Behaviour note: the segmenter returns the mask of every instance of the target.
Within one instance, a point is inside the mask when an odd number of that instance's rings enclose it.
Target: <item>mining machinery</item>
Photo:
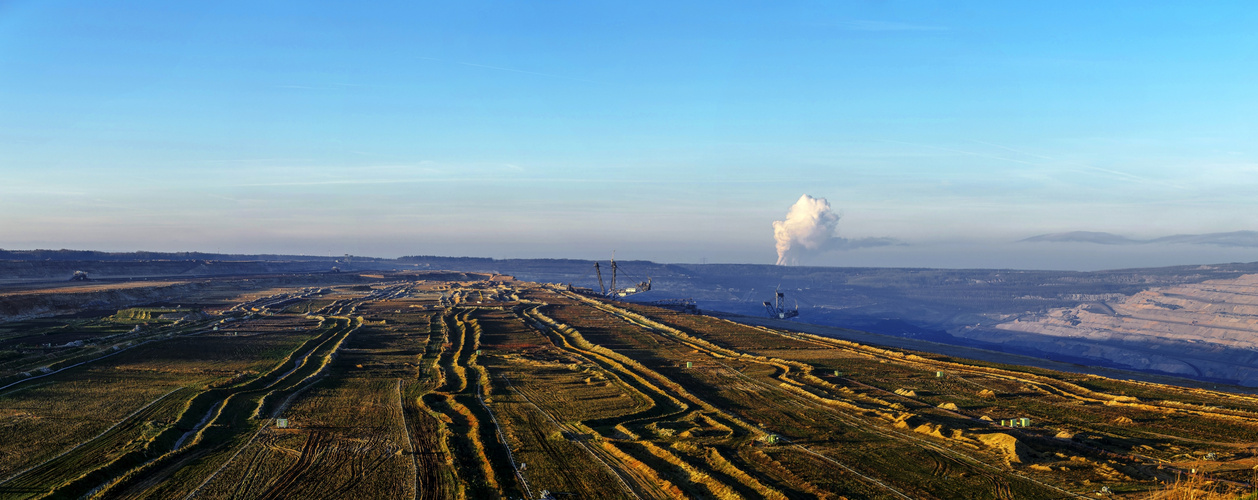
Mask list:
[[[617,288],[617,279],[619,272],[619,267],[615,261],[613,256],[610,262],[610,266],[612,273],[611,277],[610,288],[605,285],[602,276],[600,263],[596,261],[594,266],[598,279],[600,287],[600,292],[603,296],[614,298],[619,297],[623,297],[651,290],[651,278],[648,276],[646,281],[640,282],[633,286],[622,288]]]
[[[784,298],[784,293],[780,291],[780,287],[776,288],[773,302],[765,301],[763,303],[768,313],[769,317],[779,319],[787,319],[799,316],[799,314],[797,302],[795,308],[791,310],[785,309]]]

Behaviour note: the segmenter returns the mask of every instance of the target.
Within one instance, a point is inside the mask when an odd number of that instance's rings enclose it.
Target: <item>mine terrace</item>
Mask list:
[[[1240,394],[1011,366],[880,347],[584,295],[565,287],[484,274],[425,271],[391,273],[283,274],[52,287],[8,288],[0,294],[9,321],[0,324],[0,498],[770,498],[1098,498],[1144,498],[1185,474],[1195,474],[1217,485],[1247,487],[1258,464],[1258,398]],[[48,316],[58,303],[116,303],[121,293],[141,304]]]

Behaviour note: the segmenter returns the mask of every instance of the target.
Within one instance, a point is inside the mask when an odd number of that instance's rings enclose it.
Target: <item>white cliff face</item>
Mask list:
[[[1070,308],[1053,309],[1042,315],[1028,315],[994,326],[1012,335],[1004,340],[1016,344],[1035,344],[1041,350],[1107,360],[1134,368],[1239,381],[1248,385],[1258,385],[1258,371],[1252,368],[1254,359],[1258,357],[1258,275],[1246,275],[1233,279],[1207,281],[1202,283],[1150,289],[1125,298],[1089,303]],[[982,337],[996,337],[991,331]],[[1084,341],[1092,346],[1083,348]]]

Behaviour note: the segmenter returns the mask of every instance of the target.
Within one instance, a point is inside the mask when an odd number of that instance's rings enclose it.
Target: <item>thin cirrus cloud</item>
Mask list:
[[[838,23],[839,27],[854,31],[883,32],[937,32],[950,31],[950,28],[942,26],[912,24],[908,23],[868,20],[850,20]]]
[[[1236,231],[1219,233],[1197,234],[1180,234],[1149,239],[1135,239],[1113,233],[1089,231],[1071,231],[1073,232],[1045,234],[1023,239],[1019,242],[1080,243],[1107,245],[1131,245],[1182,244],[1253,248],[1258,247],[1258,231]]]
[[[516,164],[508,163],[481,165],[449,165],[436,162],[425,161],[415,165],[388,165],[364,167],[287,167],[267,169],[260,175],[266,179],[249,182],[232,182],[228,187],[305,187],[347,185],[371,185],[410,184],[440,182],[454,182],[519,181],[519,175],[529,170]],[[511,176],[504,178],[504,174]]]
[[[532,75],[537,76],[596,84],[601,83],[591,80],[556,74],[532,71],[500,66],[488,65],[476,63],[460,61],[449,61],[438,58],[419,56],[417,59],[464,66],[503,72]]]
[[[1074,165],[1090,171],[1097,172],[1120,178],[1127,180],[1148,183],[1160,184],[1170,188],[1183,189],[1183,186],[1165,182],[1134,174],[1077,162],[1064,162],[1063,165]],[[976,140],[972,140],[972,142],[998,148],[1018,154],[1055,162],[1059,161],[1058,159],[1051,157],[1030,153],[1016,149],[988,142]],[[1039,163],[1026,162],[1004,158],[998,158],[1010,161],[1016,161],[1029,164],[1036,165]]]
[[[922,148],[1025,165],[1031,167],[1040,167],[1052,164],[1077,167],[1081,170],[1104,175],[1125,181],[1137,183],[1153,184],[1175,189],[1185,189],[1181,185],[1126,172],[1105,168],[1083,163],[1067,161],[1061,161],[1051,157],[1029,153],[1016,149],[984,141],[972,140],[971,142],[997,148],[1020,155],[1039,159],[1044,161],[1031,161],[995,154],[984,153],[947,147],[893,140],[885,140],[885,142],[907,145]]]
[[[374,87],[379,85],[355,83],[332,82],[325,85],[295,84],[280,84],[272,85],[271,88],[282,89],[306,90],[329,91],[338,91],[352,89]]]

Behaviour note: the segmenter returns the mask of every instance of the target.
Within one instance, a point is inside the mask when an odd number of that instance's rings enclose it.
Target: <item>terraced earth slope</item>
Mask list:
[[[1056,349],[1069,351],[1071,341],[1085,340],[1102,342],[1076,348],[1080,356],[1104,358],[1129,367],[1210,379],[1237,381],[1243,385],[1258,386],[1258,371],[1252,368],[1258,364],[1258,275],[1250,274],[1233,279],[1210,280],[1202,283],[1153,288],[1132,295],[1085,303],[1073,307],[1051,309],[1045,313],[1024,315],[994,326],[999,332],[975,332],[966,336],[997,342],[1005,332],[1004,341],[1015,341],[1008,335],[1016,332],[1039,336],[1019,335],[1016,341],[1056,345]]]
[[[195,304],[164,305],[0,324],[0,498],[772,498],[1094,498],[1103,488],[1116,498],[1147,498],[1180,475],[1195,474],[1219,487],[1246,490],[1258,463],[1258,397],[1002,365],[882,348],[580,295],[567,289],[482,275],[383,273],[317,284],[308,275],[229,295],[214,285]]]

